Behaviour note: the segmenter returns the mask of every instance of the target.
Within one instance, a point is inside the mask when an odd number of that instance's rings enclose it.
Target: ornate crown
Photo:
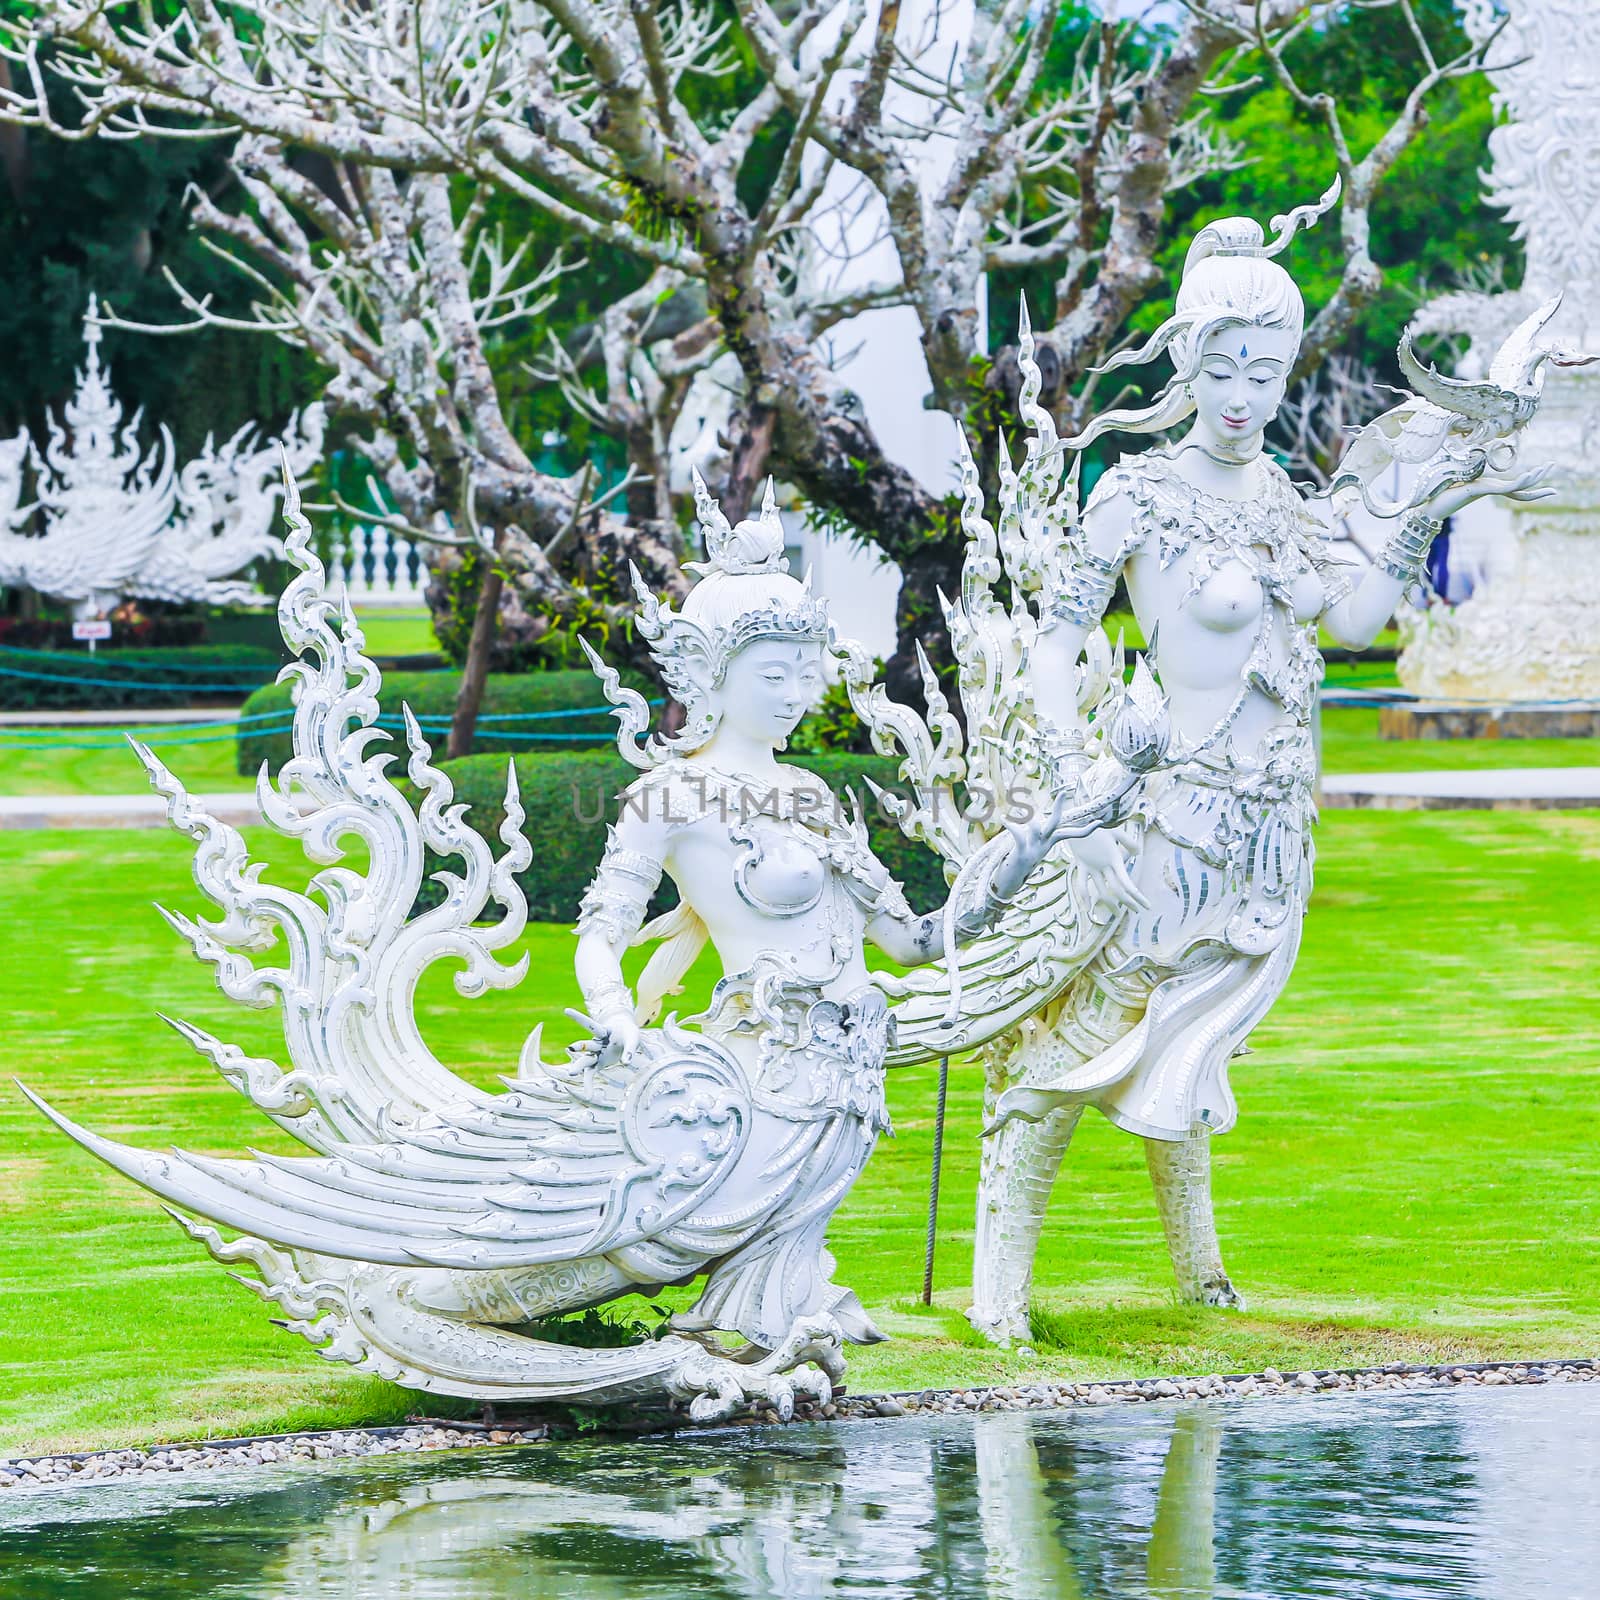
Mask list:
[[[698,703],[721,681],[730,660],[741,649],[760,638],[828,643],[832,634],[825,601],[810,593],[810,577],[803,580],[803,598],[787,602],[778,597],[740,611],[727,626],[710,626],[680,614],[654,596],[635,567],[629,567],[639,608],[637,625],[669,691],[687,708],[694,723]],[[704,534],[707,560],[686,566],[708,583],[789,573],[783,554],[784,531],[777,511],[772,480],[768,479],[759,515],[731,527],[697,470],[693,476],[697,516]]]

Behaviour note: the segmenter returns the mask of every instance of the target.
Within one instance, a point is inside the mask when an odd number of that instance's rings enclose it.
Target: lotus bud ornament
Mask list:
[[[1137,660],[1133,674],[1108,730],[1108,748],[1118,762],[1131,772],[1144,774],[1159,766],[1165,758],[1171,738],[1171,724],[1167,703],[1142,655]]]

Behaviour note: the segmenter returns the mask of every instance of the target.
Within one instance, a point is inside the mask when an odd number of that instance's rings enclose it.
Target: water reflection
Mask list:
[[[1600,1393],[1590,1389],[1073,1413],[996,1414],[713,1435],[308,1468],[289,1478],[250,1476],[100,1487],[0,1503],[0,1600],[233,1600],[493,1600],[871,1597],[875,1600],[1100,1600],[1243,1600],[1323,1595],[1364,1600],[1580,1595],[1597,1553],[1590,1525],[1596,1481],[1586,1444],[1600,1420]]]

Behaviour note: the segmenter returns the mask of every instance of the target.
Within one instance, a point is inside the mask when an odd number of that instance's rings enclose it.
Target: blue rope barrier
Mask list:
[[[231,727],[227,724],[168,724],[156,729],[115,729],[94,740],[50,739],[19,739],[0,731],[0,751],[54,749],[109,750],[123,747],[127,733],[134,733],[144,744],[168,746],[235,739],[236,732],[175,736],[167,730],[175,726],[185,730],[194,727]],[[522,742],[586,743],[601,747],[608,742],[603,730],[586,733],[567,733],[517,732],[506,730],[497,733],[497,738]],[[405,726],[399,719],[381,718],[373,726],[387,732],[402,732]],[[435,732],[448,730],[448,722],[442,720]],[[287,726],[267,732],[288,732]]]
[[[608,715],[615,709],[608,705],[528,713],[481,714],[476,720],[480,725],[492,722],[506,722]],[[645,703],[653,708],[659,708],[665,704],[664,699],[656,698]],[[429,719],[418,718],[419,722]]]
[[[120,744],[128,733],[140,736],[147,742],[181,743],[171,735],[173,730],[203,731],[270,722],[282,723],[284,728],[259,731],[286,731],[294,716],[294,709],[288,706],[277,711],[256,713],[220,720],[105,728],[96,741],[72,741],[62,738],[41,738],[21,743],[0,728],[0,747],[109,748]],[[480,728],[490,723],[530,721],[606,715],[610,708],[604,706],[529,713],[509,713],[478,717]],[[486,726],[485,730],[505,739],[602,739],[609,730],[598,728],[587,734],[522,734],[510,729]],[[426,732],[448,731],[453,718],[439,714],[417,716],[418,726]],[[382,715],[374,725],[387,729],[404,730],[403,719]],[[648,702],[653,708],[663,705],[662,699]]]
[[[128,679],[106,679],[74,674],[56,674],[32,672],[22,669],[0,667],[0,676],[30,680],[88,686],[149,689],[166,693],[191,692],[253,692],[273,680],[268,679],[252,684],[191,684],[171,685]],[[603,705],[527,713],[487,713],[477,719],[480,724],[606,715],[612,707]],[[449,717],[427,716],[417,719],[422,723],[449,723]],[[664,703],[660,698],[646,702],[657,708]],[[280,713],[261,713],[260,717]]]
[[[107,687],[121,689],[138,689],[170,694],[212,693],[248,694],[274,680],[271,676],[246,684],[208,684],[186,683],[171,684],[128,678],[101,678],[75,674],[57,674],[33,672],[17,668],[0,667],[0,677],[83,686]]]

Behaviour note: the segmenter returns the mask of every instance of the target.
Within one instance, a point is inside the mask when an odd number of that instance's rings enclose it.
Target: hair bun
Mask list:
[[[1216,256],[1252,257],[1269,259],[1281,253],[1299,231],[1312,227],[1338,201],[1342,185],[1338,174],[1316,203],[1301,206],[1271,219],[1273,239],[1266,243],[1263,228],[1251,218],[1237,217],[1222,218],[1202,228],[1192,241],[1186,256],[1184,270],[1185,276],[1203,260]]]
[[[784,560],[785,534],[778,517],[774,513],[769,520],[766,516],[741,520],[729,531],[720,550],[711,559],[720,570],[732,573],[744,573],[788,570]]]
[[[1265,235],[1261,225],[1252,219],[1244,217],[1230,217],[1211,222],[1194,236],[1186,255],[1183,270],[1186,277],[1201,260],[1220,255],[1258,255],[1263,253]]]

